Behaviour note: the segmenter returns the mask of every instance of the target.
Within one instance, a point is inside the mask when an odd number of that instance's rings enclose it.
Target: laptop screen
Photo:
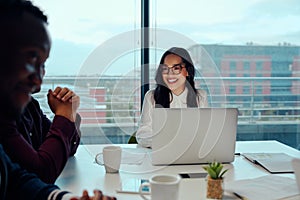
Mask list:
[[[152,127],[154,135],[152,142],[152,164],[155,165],[182,164],[191,164],[206,163],[216,161],[225,163],[234,161],[234,159],[238,110],[235,108],[183,108],[179,109],[169,108],[155,108],[153,114],[153,118]]]

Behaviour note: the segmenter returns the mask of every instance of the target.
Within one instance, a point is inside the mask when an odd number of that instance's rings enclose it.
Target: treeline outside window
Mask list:
[[[149,43],[150,53],[149,70],[150,89],[155,87],[154,75],[162,53],[171,46],[182,46],[190,51],[197,70],[196,83],[198,88],[205,89],[209,95],[210,105],[216,107],[238,107],[240,112],[239,116],[237,140],[277,140],[299,149],[300,133],[299,128],[300,60],[300,6],[297,0],[256,0],[248,2],[236,0],[223,1],[219,0],[206,1],[202,0],[188,0],[176,2],[169,0],[160,1],[150,0],[150,39]],[[83,118],[82,131],[84,143],[126,143],[130,134],[137,130],[141,105],[141,33],[141,0],[123,1],[108,1],[90,0],[79,2],[66,0],[60,1],[51,1],[35,0],[36,4],[41,6],[49,17],[49,26],[53,41],[53,48],[46,69],[46,74],[42,92],[36,96],[51,118],[51,113],[46,102],[45,91],[58,85],[73,88],[81,97],[80,113]]]

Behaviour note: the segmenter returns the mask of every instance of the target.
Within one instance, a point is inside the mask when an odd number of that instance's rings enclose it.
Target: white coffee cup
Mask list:
[[[104,146],[102,153],[97,154],[96,157],[96,162],[101,165],[104,165],[106,172],[107,173],[118,173],[120,168],[121,161],[121,157],[122,151],[121,147],[117,146],[106,146],[105,148]],[[101,154],[103,158],[103,160],[102,162],[99,158]]]
[[[179,198],[179,187],[181,179],[181,177],[177,175],[155,175],[150,178],[149,182],[142,183],[139,189],[139,193],[141,197],[145,200],[150,200],[145,196],[145,192],[143,192],[143,188],[148,187],[150,188],[150,192],[151,200],[169,200],[167,199],[178,200]]]

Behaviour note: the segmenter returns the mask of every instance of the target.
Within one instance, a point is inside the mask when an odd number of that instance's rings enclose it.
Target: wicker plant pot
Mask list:
[[[207,190],[206,197],[209,199],[222,199],[223,195],[223,179],[212,179],[209,175],[207,178]]]

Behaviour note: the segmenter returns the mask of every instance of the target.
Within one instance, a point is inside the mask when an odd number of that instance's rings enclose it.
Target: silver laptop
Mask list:
[[[299,194],[300,192],[300,158],[294,158],[291,163],[292,163],[292,164],[294,171],[295,176],[298,188]]]
[[[153,118],[152,127],[154,135],[152,142],[152,150],[151,157],[153,165],[187,164],[196,164],[207,163],[217,161],[224,163],[231,163],[234,159],[235,147],[237,126],[238,112],[237,108],[183,108],[179,109],[167,108],[155,108],[153,112]]]

